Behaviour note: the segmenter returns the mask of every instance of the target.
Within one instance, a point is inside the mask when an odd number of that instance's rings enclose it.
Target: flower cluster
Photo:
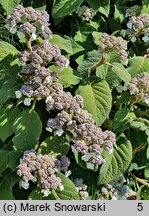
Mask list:
[[[19,59],[20,61],[25,64],[25,65],[22,70],[20,75],[24,78],[25,82],[25,83],[18,92],[17,90],[16,92],[16,96],[17,98],[21,98],[23,96],[27,97],[24,101],[25,106],[26,105],[30,105],[31,104],[30,100],[32,99],[30,98],[35,98],[39,100],[43,99],[49,96],[52,91],[53,93],[53,89],[56,88],[58,78],[55,72],[53,72],[49,69],[45,67],[48,65],[52,65],[50,64],[57,66],[59,70],[62,70],[63,68],[68,66],[69,62],[69,60],[62,55],[61,54],[60,49],[55,45],[53,45],[48,42],[45,42],[41,45],[34,45],[34,46],[30,52],[29,51],[25,51],[21,53],[20,52]]]
[[[132,81],[128,84],[127,88],[132,96],[133,96],[134,102],[143,102],[147,104],[149,104],[149,74],[143,73],[141,73],[139,74],[131,80]]]
[[[77,178],[73,181],[77,191],[79,193],[80,197],[81,200],[85,200],[89,198],[89,195],[87,191],[87,185],[83,183],[83,179],[79,178]]]
[[[149,40],[149,14],[143,14],[139,16],[133,16],[130,18],[128,23],[127,24],[128,30],[127,28],[127,33],[130,37],[132,42],[136,42],[138,38],[139,40],[141,35],[143,41],[146,42],[148,42]]]
[[[82,160],[86,161],[87,168],[94,169],[96,165],[102,165],[105,161],[103,157],[102,158],[102,154],[103,148],[111,153],[113,148],[116,144],[115,134],[110,131],[102,131],[102,129],[96,126],[92,117],[87,111],[83,109],[83,98],[79,95],[73,96],[68,92],[64,92],[62,86],[58,84],[58,89],[46,98],[47,110],[49,111],[53,109],[59,110],[59,112],[55,118],[49,118],[47,126],[47,130],[51,132],[54,131],[56,135],[61,136],[65,131],[69,131],[72,136],[72,140],[74,144],[72,147],[73,152],[78,151],[82,156]]]
[[[17,173],[22,179],[20,183],[21,185],[24,189],[28,189],[29,187],[29,181],[36,182],[41,189],[41,194],[42,192],[44,196],[48,196],[49,195],[51,190],[53,189],[55,190],[60,189],[58,190],[63,190],[63,186],[60,178],[55,175],[56,170],[60,171],[64,171],[66,172],[70,163],[68,159],[66,156],[62,156],[59,160],[49,155],[46,155],[38,154],[33,150],[27,150],[26,152],[25,150],[23,157],[20,161],[20,165],[18,167]]]
[[[108,35],[107,33],[103,33],[101,37],[101,43],[99,47],[99,50],[106,56],[109,52],[113,51],[117,51],[119,58],[122,62],[126,63],[127,61],[127,57],[128,55],[126,51],[127,49],[127,41],[125,40],[121,37],[116,37],[112,35]]]
[[[17,34],[20,39],[25,38],[29,38],[32,40],[30,41],[36,40],[37,35],[41,37],[43,39],[48,39],[51,35],[52,33],[50,29],[49,28],[49,16],[46,11],[40,11],[36,10],[31,7],[24,8],[23,6],[19,5],[15,7],[11,15],[8,16],[6,20],[6,26],[9,30],[13,34],[17,32]]]
[[[134,6],[127,8],[126,11],[125,17],[138,16],[140,14],[141,8],[139,5],[134,5]]]
[[[20,62],[22,62],[23,68],[20,74],[25,82],[22,86],[20,90],[16,91],[16,97],[18,98],[25,97],[24,102],[25,105],[31,105],[31,100],[33,99],[40,100],[45,99],[46,105],[48,111],[55,110],[57,114],[56,113],[56,117],[48,120],[47,127],[46,129],[50,132],[54,132],[58,136],[62,136],[65,131],[69,132],[71,134],[73,143],[72,150],[80,153],[88,168],[93,169],[99,165],[102,165],[105,161],[102,155],[103,148],[111,153],[116,142],[115,139],[115,134],[109,131],[104,132],[96,126],[92,117],[87,111],[83,109],[84,104],[83,99],[80,95],[73,96],[70,92],[65,92],[62,84],[58,83],[58,78],[57,74],[49,69],[49,66],[54,65],[60,70],[61,70],[68,66],[69,60],[65,56],[61,55],[60,49],[55,45],[50,44],[47,40],[43,40],[42,44],[36,44],[27,51],[20,53],[19,58]],[[7,24],[12,18],[17,24],[16,13],[17,10],[18,17],[21,17],[18,22],[18,26],[23,18],[25,24],[27,24],[30,20],[33,24],[35,22],[34,11],[36,15],[36,11],[33,10],[33,15],[31,16],[31,12],[29,13],[30,8],[24,8],[21,6],[17,6],[14,10],[11,16],[7,18]],[[44,13],[40,12],[44,19],[45,23],[49,20],[44,16]],[[117,45],[119,42],[119,46],[123,47],[125,45],[121,45],[121,39],[117,39]],[[22,14],[22,10],[25,11],[25,19]],[[27,16],[28,12],[30,16]],[[42,22],[40,18],[41,24]]]
[[[105,185],[106,186],[102,186],[100,191],[100,195],[98,199],[101,200],[126,200],[130,197],[132,196],[136,196],[136,193],[126,185],[124,184],[126,181],[124,177],[122,176],[119,177],[119,178],[110,183]]]
[[[76,13],[77,13],[79,17],[81,17],[83,21],[90,21],[96,13],[96,11],[92,8],[89,7],[85,5],[78,7]]]

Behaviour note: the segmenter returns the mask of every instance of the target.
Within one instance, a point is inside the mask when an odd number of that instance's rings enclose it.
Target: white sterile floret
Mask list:
[[[65,65],[65,69],[66,68],[68,67],[70,62],[68,58]]]
[[[44,82],[46,84],[47,82],[47,84],[52,82],[52,77],[51,76],[47,76]]]
[[[46,129],[48,132],[52,132],[52,128],[48,127],[46,127]]]
[[[29,183],[26,181],[20,181],[20,186],[25,189],[27,190],[29,187]]]
[[[131,42],[136,42],[137,38],[136,40],[136,37],[132,36],[134,37],[131,37]]]
[[[56,130],[55,134],[58,136],[62,136],[62,135],[64,131],[64,130],[60,128],[61,129]]]
[[[91,157],[95,156],[95,153],[88,153],[84,155],[81,157],[82,160],[87,162],[88,161],[89,161]]]
[[[65,172],[65,176],[68,178],[72,173],[72,172],[73,171],[69,170]]]
[[[149,105],[149,98],[145,98],[144,102]]]
[[[93,170],[94,170],[95,166],[93,163],[87,162],[86,165],[87,168]]]
[[[113,148],[109,150],[109,154],[111,154],[113,152]]]
[[[48,197],[50,193],[51,193],[49,189],[42,189],[41,192],[41,194],[42,192],[44,197]]]
[[[117,200],[117,197],[116,196],[112,196],[112,200]]]
[[[47,103],[52,100],[53,100],[52,96],[49,95],[46,99],[45,103],[46,102]]]
[[[142,37],[142,39],[144,42],[148,42],[149,40],[149,36],[146,35]]]
[[[35,33],[32,33],[31,37],[31,41],[32,41],[36,40],[37,36]]]
[[[72,125],[73,121],[71,119],[67,124],[68,126],[71,125]]]
[[[22,172],[19,170],[17,170],[17,174],[20,178],[22,176]]]
[[[60,191],[63,191],[64,190],[64,186],[62,185],[59,186]]]
[[[31,104],[31,100],[29,98],[25,98],[24,101],[24,105],[26,106],[30,106]]]
[[[132,23],[128,22],[127,25],[128,28],[131,29],[132,29]]]
[[[16,98],[21,98],[22,96],[22,95],[21,91],[17,90],[19,91],[15,91]]]

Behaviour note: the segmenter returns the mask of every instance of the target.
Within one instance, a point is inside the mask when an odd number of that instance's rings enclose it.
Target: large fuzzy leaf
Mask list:
[[[18,66],[17,61],[18,50],[12,45],[6,42],[2,41],[0,41],[0,86],[2,86],[6,80],[11,79],[17,78],[17,75],[18,73],[21,69],[22,68]]]
[[[122,108],[121,110],[117,111],[114,117],[113,122],[113,128],[116,132],[125,130],[126,129],[130,127],[130,121],[131,121],[135,118],[135,114],[133,112],[129,112],[131,111],[127,108]]]
[[[13,125],[13,130],[15,134],[15,136],[13,139],[13,141],[15,149],[20,150],[34,149],[39,138],[42,128],[42,124],[38,115],[36,111],[32,110],[25,110],[19,114],[16,119]]]
[[[75,85],[79,83],[80,79],[75,72],[71,67],[67,67],[69,68],[65,68],[62,72],[58,74],[59,77],[58,78],[60,83],[63,84],[64,88],[70,87],[71,85]]]
[[[21,3],[22,3],[24,7],[26,7],[30,6],[39,10],[45,10],[46,8],[46,0],[39,0],[41,1],[37,0],[22,0]]]
[[[94,50],[90,52],[89,51],[87,55],[87,59],[80,63],[77,69],[81,74],[87,73],[88,69],[92,66],[96,64],[97,64],[97,61],[98,63],[101,57],[101,55],[98,51]]]
[[[146,72],[149,73],[149,58],[142,57],[140,56],[136,56],[138,57],[134,57],[129,60],[129,62],[130,66],[129,66],[128,70],[132,77],[133,77],[142,72]]]
[[[126,171],[132,159],[132,147],[130,141],[127,140],[124,136],[120,136],[120,137],[117,142],[118,147],[117,151],[115,148],[113,151],[109,156],[109,153],[105,153],[104,157],[105,157],[106,162],[105,163],[101,168],[99,172],[98,183],[99,185],[104,184],[106,184],[112,181]]]
[[[101,125],[109,115],[111,109],[112,99],[110,88],[105,80],[100,80],[98,77],[94,76],[93,77],[85,79],[84,82],[81,83],[77,91],[77,94],[80,94],[84,99],[84,108],[90,113],[91,113],[94,119],[98,125]]]
[[[9,79],[5,81],[0,89],[0,104],[4,103],[5,102],[10,98],[15,98],[15,91],[19,90],[22,84],[21,80],[15,77],[10,79]]]
[[[7,168],[8,160],[9,159],[8,156],[9,151],[5,150],[0,150],[0,174],[2,172]]]
[[[9,182],[5,182],[3,179],[2,182],[0,184],[0,200],[14,200],[13,193],[12,194],[12,189],[8,183]]]
[[[56,173],[56,176],[60,178],[62,181],[62,185],[64,186],[64,190],[62,191],[61,192],[58,188],[56,191],[52,191],[52,193],[47,197],[43,197],[43,195],[41,193],[41,189],[37,188],[31,192],[28,198],[31,200],[79,200],[80,198],[76,190],[75,186],[71,180],[66,177],[66,176],[61,173]]]
[[[14,7],[20,3],[22,1],[20,0],[10,0],[8,1],[4,0],[0,0],[0,3],[4,9],[6,11],[7,15],[11,14],[12,11]]]
[[[58,197],[62,200],[78,200],[80,199],[75,187],[75,186],[71,180],[66,177],[66,176],[61,173],[57,173],[56,176],[60,178],[62,181],[62,185],[64,186],[64,190],[62,191],[57,191],[57,193]]]
[[[87,0],[87,1],[90,6],[91,7],[96,10],[97,10],[102,13],[106,16],[108,17],[110,10],[110,0],[103,0],[105,1],[99,0],[100,1],[96,0]]]
[[[53,6],[53,8],[52,13],[54,18],[59,18],[64,17],[71,13],[75,11],[83,1],[84,0],[71,0],[71,3],[70,0],[55,0]]]
[[[0,109],[0,139],[4,142],[9,136],[13,134],[12,124],[13,124],[15,119],[18,115],[19,114],[19,110],[16,106],[15,108],[12,104],[9,104],[6,108],[5,106],[1,108]]]
[[[39,149],[38,150],[39,153],[44,154],[48,154],[56,156],[65,155],[68,153],[69,148],[69,144],[64,137],[55,136],[51,136],[51,137],[46,138],[41,144]]]
[[[127,70],[126,70],[122,64],[118,63],[112,63],[112,65],[111,69],[113,73],[114,73],[122,80],[126,83],[129,83],[131,79],[131,77]]]

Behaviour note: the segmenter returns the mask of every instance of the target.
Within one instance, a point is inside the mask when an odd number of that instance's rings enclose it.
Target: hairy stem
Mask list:
[[[95,69],[101,65],[106,63],[106,61],[104,57],[102,55],[102,58],[98,61],[100,62],[98,62],[90,67],[89,69],[88,67],[87,73],[89,78],[90,76],[90,75]]]
[[[27,47],[29,51],[32,51],[32,49],[30,37],[28,34],[25,34],[26,42]]]
[[[136,177],[135,175],[130,172],[129,173],[131,176],[135,181],[140,183],[146,186],[149,186],[149,182],[148,184],[147,180]]]

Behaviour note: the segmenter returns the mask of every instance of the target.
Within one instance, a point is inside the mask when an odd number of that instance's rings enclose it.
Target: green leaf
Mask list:
[[[0,173],[4,171],[7,167],[8,163],[8,155],[9,151],[5,150],[0,150]]]
[[[140,200],[149,200],[149,186],[143,185],[139,188],[139,189],[137,193],[137,195],[138,195]]]
[[[71,38],[67,36],[64,35],[62,38],[60,35],[52,34],[52,38],[50,39],[50,43],[55,44],[60,47],[60,49],[64,50],[70,55],[72,55],[76,53],[84,50],[85,49]]]
[[[104,157],[105,157],[106,162],[105,163],[101,168],[99,172],[98,183],[99,185],[104,184],[106,184],[114,180],[115,179],[127,170],[130,163],[132,159],[132,149],[130,141],[125,138],[124,136],[120,136],[117,142],[118,150],[114,149],[112,153],[109,156],[109,153],[105,153]]]
[[[148,129],[149,127],[149,120],[142,118],[136,118],[132,121],[131,122],[131,127],[137,129],[142,130],[140,131],[144,131]]]
[[[93,10],[98,10],[101,5],[101,1],[93,0],[87,0],[87,2],[91,8],[95,9]]]
[[[75,85],[79,83],[80,79],[77,75],[74,74],[76,74],[71,67],[67,67],[69,68],[66,68],[61,72],[57,75],[59,76],[58,79],[61,84],[63,84],[64,88],[70,87],[71,85]]]
[[[18,164],[19,166],[20,160],[20,159],[22,155],[20,151],[9,151],[8,156],[8,167],[13,170],[16,171]]]
[[[12,194],[12,189],[7,181],[2,180],[2,182],[0,184],[0,200],[14,200],[13,193]]]
[[[100,66],[96,68],[96,76],[97,76],[101,79],[106,79],[107,76],[109,72],[109,66],[104,64],[100,65]]]
[[[21,80],[14,77],[14,78],[6,80],[3,84],[1,88],[0,89],[0,104],[4,103],[5,102],[10,98],[16,98],[15,93],[16,90],[20,89],[20,88],[22,84]]]
[[[46,10],[46,0],[39,0],[41,1],[37,0],[22,0],[23,6],[25,7],[29,7],[30,6],[39,10]]]
[[[55,0],[53,5],[52,14],[55,19],[57,18],[64,17],[70,14],[76,10],[80,5],[83,1],[84,0],[71,0],[71,4],[69,0]]]
[[[13,124],[16,117],[17,117],[19,113],[19,109],[16,107],[15,107],[11,104],[9,104],[6,108],[5,106],[0,108],[0,139],[4,142],[9,136],[13,134],[12,124]]]
[[[113,122],[113,127],[114,131],[119,132],[117,131],[122,131],[129,128],[130,126],[130,121],[132,121],[135,117],[135,115],[132,111],[131,113],[130,110],[126,108],[122,108],[121,110],[117,111],[114,117]]]
[[[149,4],[148,0],[142,0],[142,5],[141,14],[149,14]]]
[[[31,200],[55,200],[55,198],[53,194],[51,194],[47,197],[43,197],[43,193],[42,195],[41,190],[40,188],[37,188],[35,189],[29,194],[28,199]]]
[[[90,67],[96,64],[97,64],[97,61],[98,63],[101,57],[101,53],[100,55],[99,51],[94,50],[88,53],[87,54],[87,59],[79,64],[78,69],[77,67],[77,71],[81,73],[82,74],[86,73]]]
[[[79,44],[73,39],[67,36],[64,36],[65,39],[69,39],[69,40],[71,43],[73,54],[75,54],[84,50],[83,46],[82,46]]]
[[[129,73],[128,72],[121,63],[112,63],[112,67],[111,68],[114,73],[122,80],[126,83],[129,83],[131,79],[131,77]]]
[[[144,171],[145,179],[149,180],[149,163],[148,163],[145,168]]]
[[[149,158],[149,145],[146,152],[146,156],[148,160]]]
[[[94,44],[92,33],[95,31],[103,31],[105,30],[106,32],[106,28],[107,28],[105,20],[102,18],[100,18],[100,21],[98,18],[98,22],[92,21],[84,23],[80,23],[80,25],[79,25],[75,34],[74,39],[77,43],[78,41],[80,45],[81,44],[86,51],[86,53],[91,51],[95,49],[97,50],[97,45],[95,45],[95,42]]]
[[[11,14],[11,13],[15,6],[19,4],[21,1],[22,0],[10,0],[8,1],[4,0],[0,0],[0,3],[5,11],[6,11],[7,15]]]
[[[100,40],[100,39],[103,33],[104,32],[101,32],[93,31],[92,34],[94,42],[98,47],[101,43]]]
[[[25,110],[19,114],[16,119],[13,125],[13,130],[15,134],[13,141],[15,149],[22,151],[29,149],[34,149],[36,146],[38,140],[41,133],[42,128],[42,124],[38,115],[36,111],[32,110]]]
[[[21,67],[18,66],[17,61],[18,61],[17,58],[18,52],[16,48],[12,45],[6,42],[2,41],[0,41],[0,86],[2,86],[5,80],[13,78],[13,80],[15,76],[16,78],[19,71],[20,73]]]
[[[53,155],[56,157],[57,156],[66,155],[68,153],[69,149],[69,144],[64,137],[55,136],[51,136],[51,137],[46,138],[41,144],[38,150],[38,153],[44,154],[48,154]]]
[[[52,38],[50,39],[50,43],[55,44],[61,48],[59,49],[65,50],[67,53],[72,54],[73,54],[72,45],[70,40],[68,39],[66,39],[60,36],[61,35],[52,34]]]
[[[78,91],[77,89],[77,94],[80,94],[84,99],[84,109],[85,109],[90,113],[91,113],[93,117],[97,124],[97,125],[101,125],[109,115],[111,109],[112,99],[110,88],[105,80],[100,80],[98,77],[94,76],[93,77],[85,79],[79,86]]]
[[[8,55],[11,54],[14,56],[14,55],[18,54],[18,50],[12,45],[6,42],[2,41],[0,41],[0,60],[1,60]]]
[[[108,17],[110,12],[110,0],[103,0],[105,1],[100,1],[101,4],[100,5],[99,12],[103,13],[106,17]]]
[[[125,17],[125,15],[124,17],[125,13],[126,7],[124,10],[124,7],[120,7],[120,6],[116,4],[115,7],[114,18],[118,20],[122,23],[124,21]]]
[[[130,65],[128,69],[128,71],[131,75],[133,77],[142,72],[146,72],[149,73],[149,58],[142,57],[140,56],[136,56],[138,57],[134,57],[129,60],[129,65]]]
[[[64,186],[64,190],[62,191],[61,192],[58,188],[55,192],[54,189],[48,197],[43,197],[43,195],[41,193],[41,189],[37,188],[31,192],[28,198],[30,200],[79,200],[80,198],[76,190],[75,186],[70,179],[69,179],[64,175],[61,173],[57,172],[56,175],[58,177],[62,180],[62,185]]]
[[[106,16],[108,17],[110,10],[110,0],[103,0],[105,1],[98,0],[100,1],[94,0],[87,0],[87,2],[90,6],[91,7],[95,10],[97,10],[102,13]]]
[[[74,156],[77,164],[84,169],[87,169],[86,164],[86,162],[81,159],[82,155],[77,151],[74,149],[73,150]]]
[[[59,190],[59,192],[57,189],[56,193],[61,200],[80,200],[80,198],[76,190],[76,187],[75,186],[70,179],[69,179],[64,175],[61,173],[57,173],[56,176],[60,178],[62,181],[62,185],[64,186],[64,190],[62,191]]]

